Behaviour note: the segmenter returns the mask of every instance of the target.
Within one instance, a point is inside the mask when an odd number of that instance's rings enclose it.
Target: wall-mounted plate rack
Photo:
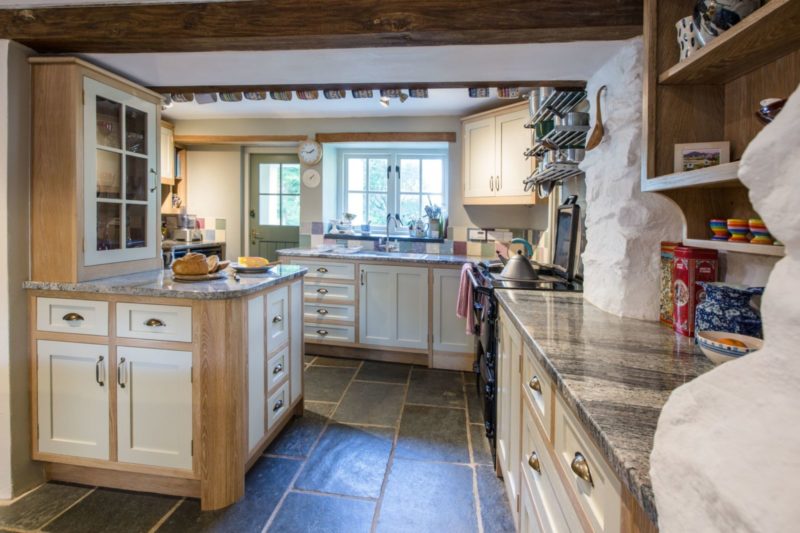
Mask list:
[[[554,147],[558,149],[572,147],[585,147],[586,137],[591,126],[570,126],[558,125],[544,136],[539,142],[524,154],[528,158],[532,156],[540,157],[547,151]]]
[[[582,90],[555,90],[540,106],[537,112],[531,118],[530,122],[524,126],[530,129],[535,127],[536,123],[552,118],[554,114],[553,110],[563,114],[570,111],[587,97],[586,91]]]

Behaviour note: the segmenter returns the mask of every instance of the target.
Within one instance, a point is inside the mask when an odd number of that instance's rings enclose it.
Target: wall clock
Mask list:
[[[312,140],[306,140],[299,143],[298,148],[298,156],[302,163],[306,165],[316,165],[322,158],[322,145]]]
[[[316,188],[320,184],[321,180],[321,175],[316,169],[310,168],[305,170],[302,174],[302,181],[304,185],[308,188]]]

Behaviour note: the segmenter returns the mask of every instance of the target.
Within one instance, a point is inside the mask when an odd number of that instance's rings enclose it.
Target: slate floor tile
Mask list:
[[[467,466],[408,460],[396,457],[393,462],[379,516],[377,532],[401,532],[417,533],[426,532],[454,532],[465,533],[478,531],[473,494],[473,473],[471,468]]]
[[[315,442],[321,433],[328,419],[336,407],[336,403],[314,402],[306,401],[304,405],[305,409],[303,416],[294,418],[269,446],[266,453],[296,457],[303,457],[307,456]]]
[[[148,532],[175,504],[180,498],[168,496],[127,491],[98,488],[48,525],[44,530],[55,532],[69,532],[84,533],[90,531],[94,533],[125,533]]]
[[[296,482],[295,487],[299,489],[350,496],[378,498],[384,478],[393,440],[394,430],[389,428],[372,428],[335,424],[328,426]]]
[[[483,410],[480,397],[477,388],[476,384],[473,378],[469,377],[464,386],[465,394],[466,392],[468,414],[470,423],[478,423],[483,424],[484,422]]]
[[[338,402],[342,396],[348,384],[355,373],[356,369],[352,368],[322,367],[313,365],[305,371],[304,390],[305,399],[309,401],[315,401]]]
[[[492,465],[493,463],[491,451],[489,442],[486,436],[486,431],[483,424],[470,424],[469,427],[473,453],[473,461],[479,464]]]
[[[411,374],[407,403],[411,403],[464,408],[465,404],[463,390],[463,382],[460,372],[423,369],[418,367],[414,367]]]
[[[340,422],[358,424],[379,425],[396,427],[402,410],[405,387],[399,384],[391,384],[354,381],[347,391],[334,415],[334,419]]]
[[[365,361],[359,371],[356,377],[357,380],[374,381],[405,384],[408,378],[411,366],[402,364],[374,361]]]
[[[266,524],[302,463],[299,461],[280,458],[264,457],[259,460],[248,473],[246,479],[245,498],[226,508],[215,511],[201,512],[199,499],[187,499],[176,509],[159,529],[159,533],[166,532],[173,532],[177,533],[206,531],[229,532],[259,532]]]
[[[4,506],[0,506],[0,527],[6,527],[22,529],[37,529],[53,518],[89,492],[91,488],[68,484],[54,483],[47,483],[11,504]]]
[[[497,533],[514,532],[515,528],[503,481],[497,477],[493,467],[480,465],[476,467],[479,497],[481,505],[481,519],[485,533]]]
[[[340,497],[290,492],[277,514],[268,531],[279,533],[365,533],[370,531],[374,511],[375,503],[370,501],[349,499]]]
[[[360,366],[362,362],[361,360],[352,359],[336,357],[317,356],[312,364],[315,366],[339,367],[356,368]]]
[[[458,409],[411,405],[406,405],[402,417],[396,451],[396,456],[412,459],[464,463],[469,463],[469,453],[467,439],[467,431],[464,410]]]
[[[307,364],[311,364],[314,360],[316,357],[317,356],[309,355],[304,355],[304,363]]]

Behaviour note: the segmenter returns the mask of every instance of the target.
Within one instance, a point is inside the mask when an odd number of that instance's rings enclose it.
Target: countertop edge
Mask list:
[[[279,257],[289,257],[296,258],[341,260],[357,262],[415,263],[422,265],[438,265],[459,266],[465,263],[477,263],[485,258],[480,257],[443,254],[433,254],[410,252],[394,252],[389,256],[383,255],[377,256],[372,254],[368,251],[350,254],[331,252],[319,252],[312,249],[283,249],[276,252]]]
[[[634,473],[637,469],[625,465],[624,461],[616,454],[606,435],[600,427],[592,418],[566,384],[562,376],[553,365],[533,336],[522,323],[506,301],[502,294],[502,290],[496,291],[498,301],[522,336],[523,341],[534,353],[554,381],[558,390],[574,414],[594,437],[593,442],[602,452],[609,465],[621,481],[634,497],[654,524],[658,523],[654,494],[650,485],[639,483],[635,478]]]

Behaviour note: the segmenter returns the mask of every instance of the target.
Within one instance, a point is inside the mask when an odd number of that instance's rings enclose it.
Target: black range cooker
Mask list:
[[[579,207],[575,203],[575,198],[571,197],[559,209],[555,240],[553,264],[545,265],[531,262],[523,272],[507,268],[506,260],[484,261],[474,266],[468,274],[473,288],[473,311],[475,315],[476,354],[474,366],[476,384],[483,411],[486,433],[494,456],[496,443],[497,389],[497,334],[498,304],[495,291],[504,289],[523,290],[583,292],[582,281],[576,277],[574,272],[577,253],[580,221]],[[525,258],[520,257],[513,260],[518,263]]]

